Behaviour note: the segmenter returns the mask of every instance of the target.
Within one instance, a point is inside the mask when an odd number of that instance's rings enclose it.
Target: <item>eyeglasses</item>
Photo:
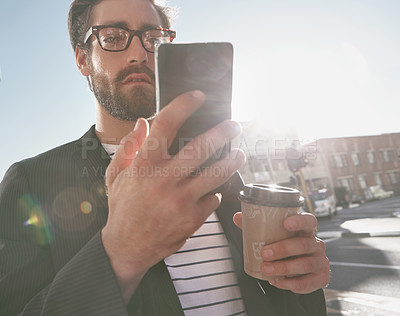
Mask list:
[[[133,30],[123,27],[101,25],[99,26],[92,26],[85,35],[84,44],[86,44],[91,35],[95,35],[101,48],[106,51],[114,52],[118,52],[126,50],[129,47],[133,37],[138,36],[144,49],[148,52],[153,53],[158,44],[172,42],[176,36],[176,32],[172,30],[164,28],[158,28],[141,31],[137,30]]]

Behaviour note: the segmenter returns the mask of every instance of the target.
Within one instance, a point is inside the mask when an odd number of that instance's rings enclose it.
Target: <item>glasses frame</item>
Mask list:
[[[128,49],[134,36],[138,36],[143,48],[148,52],[153,53],[155,52],[146,48],[143,42],[142,34],[148,31],[155,30],[164,31],[168,33],[171,43],[176,37],[176,32],[170,29],[164,28],[156,28],[144,30],[131,30],[125,27],[112,25],[99,25],[95,26],[91,26],[85,35],[83,43],[86,44],[91,35],[94,35],[97,39],[100,46],[103,50],[111,52],[120,52]],[[107,49],[103,47],[100,40],[99,35],[100,30],[105,28],[117,28],[125,30],[129,33],[129,37],[125,48],[118,50],[113,50]]]

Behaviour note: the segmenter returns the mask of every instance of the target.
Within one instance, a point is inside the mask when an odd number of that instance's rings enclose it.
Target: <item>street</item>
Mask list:
[[[326,242],[327,248],[327,255],[331,263],[331,282],[325,290],[329,316],[350,315],[369,316],[400,315],[400,197],[394,197],[385,200],[369,202],[361,205],[351,205],[350,208],[338,210],[337,214],[329,218],[319,218],[318,236]]]

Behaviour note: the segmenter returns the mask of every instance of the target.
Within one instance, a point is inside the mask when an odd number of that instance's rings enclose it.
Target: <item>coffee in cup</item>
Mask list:
[[[295,189],[274,185],[250,184],[245,186],[239,195],[242,207],[242,222],[243,244],[244,269],[247,274],[258,279],[273,281],[284,278],[286,276],[267,276],[263,274],[261,268],[263,261],[261,254],[263,246],[288,238],[294,237],[297,233],[286,230],[283,225],[283,221],[288,217],[300,213],[304,200],[299,191]]]

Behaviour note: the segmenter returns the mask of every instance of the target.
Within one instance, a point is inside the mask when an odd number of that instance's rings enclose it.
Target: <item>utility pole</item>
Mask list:
[[[309,210],[311,214],[316,215],[314,214],[314,210],[312,206],[312,205],[308,192],[307,186],[305,182],[303,174],[302,169],[299,169],[298,171],[301,184],[303,189],[303,193],[304,193],[308,209]]]
[[[286,150],[286,156],[287,164],[289,168],[293,173],[296,179],[296,172],[298,172],[303,192],[309,212],[314,215],[314,211],[308,192],[307,186],[305,182],[302,170],[308,163],[307,159],[304,158],[303,154],[293,147],[288,147]],[[316,231],[318,231],[318,227],[317,226]]]

